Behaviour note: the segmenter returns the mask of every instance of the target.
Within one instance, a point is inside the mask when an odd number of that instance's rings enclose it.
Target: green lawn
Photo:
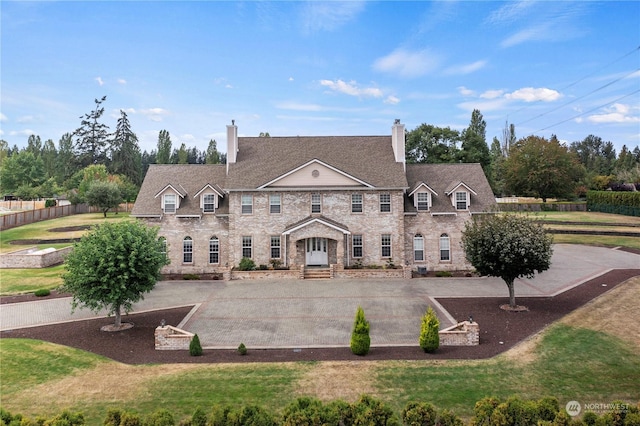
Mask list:
[[[65,408],[86,413],[88,424],[100,424],[109,408],[123,408],[146,415],[162,407],[170,409],[178,419],[188,416],[199,406],[209,412],[213,404],[258,404],[277,412],[293,400],[297,382],[314,364],[310,363],[227,365],[125,366],[76,350],[49,344],[15,339],[3,339],[0,352],[3,363],[1,389],[4,408],[14,413],[52,415]],[[375,389],[375,396],[382,399],[399,413],[408,401],[427,401],[439,408],[448,408],[464,418],[472,417],[474,402],[486,396],[506,397],[513,395],[535,399],[552,395],[564,403],[570,400],[608,402],[617,399],[633,402],[640,400],[640,389],[637,385],[640,356],[631,344],[601,332],[559,324],[547,330],[533,354],[534,360],[527,363],[517,358],[501,356],[494,359],[475,361],[395,361],[377,362],[365,386]],[[105,385],[115,381],[121,385],[121,394],[107,397],[94,394],[100,386],[86,382],[98,374]],[[44,398],[34,405],[34,394],[43,394],[56,393],[56,398]],[[357,362],[349,368],[359,368]]]

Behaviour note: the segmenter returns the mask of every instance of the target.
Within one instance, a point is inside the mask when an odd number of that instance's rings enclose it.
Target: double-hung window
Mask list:
[[[459,210],[466,210],[467,208],[467,192],[462,191],[460,192],[455,192],[456,209]]]
[[[208,213],[214,212],[215,208],[215,195],[213,194],[204,194],[203,197],[203,212]]]
[[[281,195],[277,194],[270,194],[269,197],[269,205],[270,213],[272,214],[276,214],[281,213]]]
[[[243,236],[242,239],[242,256],[246,258],[252,258],[252,237],[250,236]]]
[[[416,194],[417,198],[417,210],[420,211],[428,211],[429,209],[429,193],[425,192],[419,192]]]
[[[362,235],[353,235],[352,238],[352,247],[353,257],[356,258],[361,258],[363,255],[363,239]]]
[[[351,209],[352,213],[362,213],[363,211],[363,198],[362,194],[352,194],[351,197]]]
[[[311,194],[311,213],[321,213],[322,209],[321,199],[321,195],[318,193],[313,193],[315,194]]]
[[[379,204],[380,212],[391,212],[391,198],[390,194],[380,194],[379,197]]]
[[[219,262],[219,239],[215,236],[214,236],[210,238],[209,243],[209,263],[212,264],[218,264]]]
[[[450,239],[448,235],[446,234],[441,234],[439,241],[440,249],[440,260],[443,261],[449,261],[451,260],[450,253]]]
[[[175,213],[176,211],[176,195],[174,194],[164,194],[163,197],[163,207],[164,213]]]
[[[253,210],[253,196],[251,195],[243,194],[241,198],[241,213],[244,214],[252,214]]]
[[[420,234],[416,234],[414,237],[414,261],[424,261],[424,237]]]
[[[271,236],[270,257],[273,259],[280,259],[281,255],[281,237],[279,236]]]
[[[386,258],[391,257],[391,235],[389,234],[383,234],[381,237],[381,256]]]
[[[193,263],[193,241],[191,237],[188,236],[184,238],[183,243],[183,263]]]

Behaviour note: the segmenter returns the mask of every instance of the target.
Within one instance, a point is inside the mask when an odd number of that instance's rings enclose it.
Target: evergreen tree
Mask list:
[[[75,156],[73,148],[73,141],[71,133],[66,133],[59,139],[55,175],[56,181],[60,186],[66,183],[79,169],[79,165]]]
[[[350,344],[351,351],[356,355],[365,355],[369,352],[370,346],[370,338],[369,333],[370,327],[369,323],[366,319],[362,307],[358,306],[354,322]]]
[[[105,95],[99,100],[95,98],[95,109],[82,117],[81,126],[75,130],[74,135],[76,138],[75,147],[79,162],[83,168],[92,164],[105,164],[107,159],[107,146],[109,135],[108,131],[109,127],[99,121],[104,113],[104,108],[101,104],[107,100]]]
[[[182,143],[179,150],[176,151],[176,159],[175,163],[180,164],[189,164],[188,159],[188,154],[185,143]]]
[[[172,151],[172,144],[170,136],[168,130],[160,130],[159,134],[157,146],[156,160],[157,164],[170,164],[170,162]]]
[[[45,143],[42,149],[41,154],[42,159],[46,178],[48,179],[56,176],[57,162],[57,151],[56,147],[54,143],[50,138]]]
[[[118,120],[116,130],[113,136],[111,147],[112,151],[110,171],[114,174],[126,176],[133,184],[138,185],[142,184],[142,163],[140,150],[138,144],[137,137],[132,130],[126,113],[121,110],[121,116]]]
[[[26,150],[26,151],[31,152],[34,156],[36,158],[40,157],[42,148],[42,144],[40,136],[36,135],[30,135],[28,139]]]
[[[434,310],[429,306],[425,314],[422,318],[421,328],[419,342],[420,347],[426,352],[431,353],[438,349],[439,345],[439,327],[440,323]]]
[[[462,162],[469,163],[480,163],[486,175],[489,175],[490,156],[489,149],[486,142],[486,124],[479,110],[474,109],[472,113],[471,120],[468,128],[463,131],[461,136],[462,140],[462,149],[459,158]]]
[[[206,153],[205,163],[208,164],[219,164],[221,163],[220,158],[220,153],[217,149],[217,143],[214,139],[210,139],[208,147]]]

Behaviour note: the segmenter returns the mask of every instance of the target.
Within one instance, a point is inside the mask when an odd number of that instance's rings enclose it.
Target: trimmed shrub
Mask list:
[[[256,405],[246,405],[239,410],[240,411],[230,413],[229,418],[231,422],[227,424],[237,426],[277,426],[277,423],[273,415],[265,409]]]
[[[57,201],[52,199],[47,199],[45,202],[45,208],[55,207],[57,205]]]
[[[358,306],[355,317],[354,325],[351,337],[350,347],[353,354],[362,356],[368,354],[370,347],[370,338],[369,334],[370,328],[369,322],[365,318],[364,312],[362,307]]]
[[[202,409],[198,407],[194,412],[195,413],[191,416],[190,423],[191,426],[206,426],[207,422],[207,418],[206,413]]]
[[[124,413],[121,410],[117,409],[109,409],[103,423],[103,426],[120,426],[122,414]]]
[[[400,426],[401,424],[395,415],[392,409],[379,400],[367,395],[362,395],[357,402],[352,405],[353,422],[349,424],[360,425],[375,425],[396,426]]]
[[[433,309],[429,306],[425,314],[422,318],[421,330],[419,340],[419,345],[425,352],[430,353],[438,349],[439,345],[439,321]]]
[[[209,422],[209,426],[224,426],[231,425],[230,414],[231,416],[232,408],[227,405],[223,406],[219,405],[214,405],[214,406],[211,412]]]
[[[432,426],[436,425],[437,415],[436,411],[431,404],[423,402],[409,402],[402,411],[402,420],[405,425],[410,426]]]
[[[185,274],[182,276],[183,280],[200,280],[200,276],[196,274],[191,274]]]
[[[245,257],[243,257],[239,263],[238,269],[241,271],[251,271],[256,269],[256,265],[254,261],[252,259]]]
[[[244,343],[242,343],[238,346],[237,350],[240,355],[246,355],[247,353],[247,349]]]
[[[491,417],[495,409],[500,403],[499,399],[494,397],[486,397],[478,401],[477,401],[474,407],[474,416],[471,421],[471,426],[482,426],[491,424]]]
[[[191,340],[189,347],[189,351],[191,356],[200,356],[203,354],[203,350],[200,342],[199,337],[196,333]]]
[[[145,420],[144,425],[147,426],[174,426],[175,422],[174,418],[170,411],[166,409],[159,409],[153,413],[148,416]]]
[[[142,420],[140,415],[133,413],[128,412],[124,412],[121,417],[120,426],[141,426],[143,425]]]
[[[447,271],[437,271],[435,275],[437,276],[435,277],[452,277],[453,275],[451,272]]]
[[[39,289],[35,291],[34,294],[37,297],[45,297],[50,295],[50,290],[46,289]]]
[[[456,415],[452,411],[444,409],[439,413],[437,422],[438,426],[464,426],[464,422]]]

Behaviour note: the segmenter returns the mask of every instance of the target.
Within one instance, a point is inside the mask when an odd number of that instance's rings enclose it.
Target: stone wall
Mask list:
[[[474,322],[465,321],[439,331],[440,341],[440,346],[474,346],[479,345],[479,324]]]
[[[384,269],[350,269],[336,268],[334,272],[334,278],[351,279],[382,278],[407,278],[406,270],[408,270],[408,278],[411,278],[411,272],[410,268]]]
[[[168,325],[160,326],[155,329],[155,350],[189,350],[190,343],[194,336],[194,334]]]
[[[36,247],[32,247],[25,249],[1,255],[0,256],[0,268],[4,268],[8,269],[15,268],[44,268],[63,263],[66,255],[72,251],[74,247],[70,246],[58,250],[51,248],[40,250]]]
[[[299,279],[299,270],[294,269],[288,270],[262,270],[246,271],[232,270],[230,273],[231,280],[258,279]]]

